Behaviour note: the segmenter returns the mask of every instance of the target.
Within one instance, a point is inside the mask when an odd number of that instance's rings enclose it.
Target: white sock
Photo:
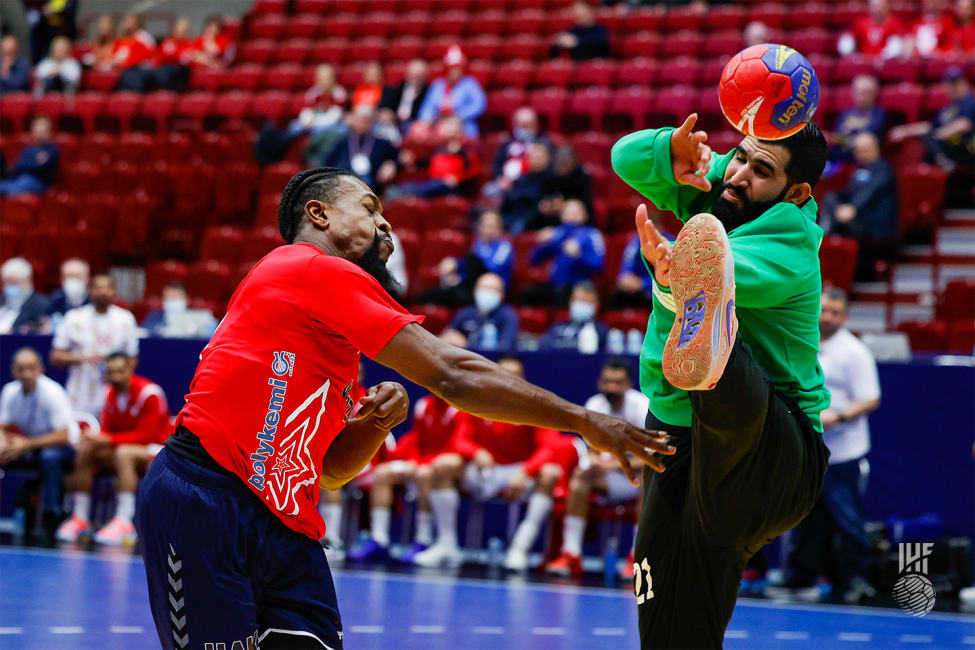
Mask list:
[[[583,541],[586,525],[586,519],[582,517],[571,515],[566,515],[563,524],[563,535],[562,552],[577,557],[581,557]]]
[[[90,494],[82,492],[75,492],[74,497],[73,514],[86,522],[89,520],[90,498]]]
[[[321,510],[326,526],[326,538],[329,542],[331,546],[341,546],[342,542],[340,533],[343,515],[343,508],[342,504],[325,503]]]
[[[527,553],[533,545],[545,520],[551,512],[553,505],[553,498],[547,495],[538,493],[533,493],[530,498],[525,517],[517,529],[510,546],[511,550],[519,550]]]
[[[457,547],[457,516],[460,499],[458,490],[454,488],[433,490],[430,495],[430,500],[437,525],[437,543],[451,547]]]
[[[370,523],[371,521],[370,532],[371,538],[384,548],[389,546],[390,542],[389,533],[391,513],[389,508],[379,507],[370,509]]]
[[[416,527],[415,542],[429,546],[433,541],[433,516],[432,512],[419,510],[416,515]]]
[[[131,524],[133,520],[135,512],[135,493],[120,492],[118,495],[115,517]]]

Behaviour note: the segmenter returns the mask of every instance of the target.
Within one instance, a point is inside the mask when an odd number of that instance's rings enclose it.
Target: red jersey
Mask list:
[[[975,53],[975,23],[970,23],[957,26],[953,31],[952,36],[952,49],[956,52],[968,55]]]
[[[554,449],[561,445],[562,434],[554,430],[522,425],[490,421],[469,414],[461,413],[454,445],[458,452],[467,459],[471,458],[481,449],[485,449],[491,453],[496,463],[500,465],[523,463],[523,471],[530,476],[535,476],[545,463],[558,462],[553,453]]]
[[[167,38],[160,43],[156,56],[156,65],[179,65],[184,66],[188,65],[192,62],[196,49],[191,41],[172,38]]]
[[[448,147],[442,147],[436,150],[430,159],[429,176],[433,179],[447,180],[451,179],[459,183],[470,179],[478,175],[480,168],[479,158],[471,152],[467,146],[462,146],[455,151]]]
[[[163,444],[170,433],[168,403],[162,388],[144,377],[132,375],[129,392],[119,394],[113,386],[109,391],[100,418],[102,432],[111,436],[113,446],[124,444]]]
[[[411,430],[399,439],[395,449],[390,456],[390,460],[411,460],[423,464],[430,462],[438,455],[455,451],[453,443],[457,429],[460,412],[442,400],[432,395],[427,395],[417,401],[413,412],[413,424]]]
[[[221,466],[238,475],[287,526],[316,540],[324,536],[326,528],[316,508],[319,495],[318,480],[326,450],[345,425],[354,407],[353,395],[360,352],[372,358],[407,324],[422,321],[399,306],[373,277],[351,262],[326,254],[313,245],[302,243],[280,247],[263,258],[244,279],[230,300],[227,314],[203,352],[178,422],[199,437],[204,448]]]
[[[861,16],[854,22],[851,31],[856,41],[857,51],[868,56],[874,56],[880,54],[884,49],[889,38],[896,36],[902,36],[905,32],[904,24],[896,17],[891,15],[881,24],[876,24],[870,16]]]
[[[924,15],[914,25],[911,31],[912,40],[916,54],[922,57],[939,56],[950,53],[952,46],[953,20],[947,16],[940,17]]]
[[[120,68],[126,68],[139,65],[153,58],[156,44],[153,38],[145,30],[140,30],[128,37],[120,37],[115,40],[113,48],[113,63]]]
[[[195,52],[203,52],[210,55],[214,59],[222,59],[226,54],[228,48],[233,41],[228,35],[220,33],[212,39],[202,35],[192,42],[191,46]]]

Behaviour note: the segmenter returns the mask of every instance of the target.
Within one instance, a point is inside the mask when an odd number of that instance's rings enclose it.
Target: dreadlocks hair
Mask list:
[[[356,178],[350,171],[331,167],[321,167],[300,172],[290,179],[283,193],[278,209],[278,222],[280,233],[287,244],[293,244],[304,214],[304,207],[307,201],[315,199],[330,204],[336,201],[340,178],[344,176]]]

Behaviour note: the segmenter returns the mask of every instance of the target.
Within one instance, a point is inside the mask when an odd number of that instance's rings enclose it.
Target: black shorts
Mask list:
[[[741,575],[749,558],[772,539],[795,526],[813,507],[820,491],[830,455],[820,435],[795,402],[777,391],[739,336],[721,379],[713,390],[690,392],[694,415],[691,428],[667,426],[648,413],[646,428],[670,431],[677,450],[673,456],[661,456],[667,469],[663,474],[644,470],[644,500],[635,547],[634,587],[638,603],[642,648],[720,648],[735,606]]]

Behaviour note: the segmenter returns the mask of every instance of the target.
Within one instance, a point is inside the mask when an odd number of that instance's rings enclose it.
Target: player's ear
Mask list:
[[[785,202],[789,202],[797,205],[801,205],[810,197],[812,190],[810,183],[796,183],[791,187],[784,200]]]
[[[312,224],[318,229],[324,230],[328,224],[328,215],[327,206],[320,201],[312,199],[305,203],[304,210],[305,215]]]

